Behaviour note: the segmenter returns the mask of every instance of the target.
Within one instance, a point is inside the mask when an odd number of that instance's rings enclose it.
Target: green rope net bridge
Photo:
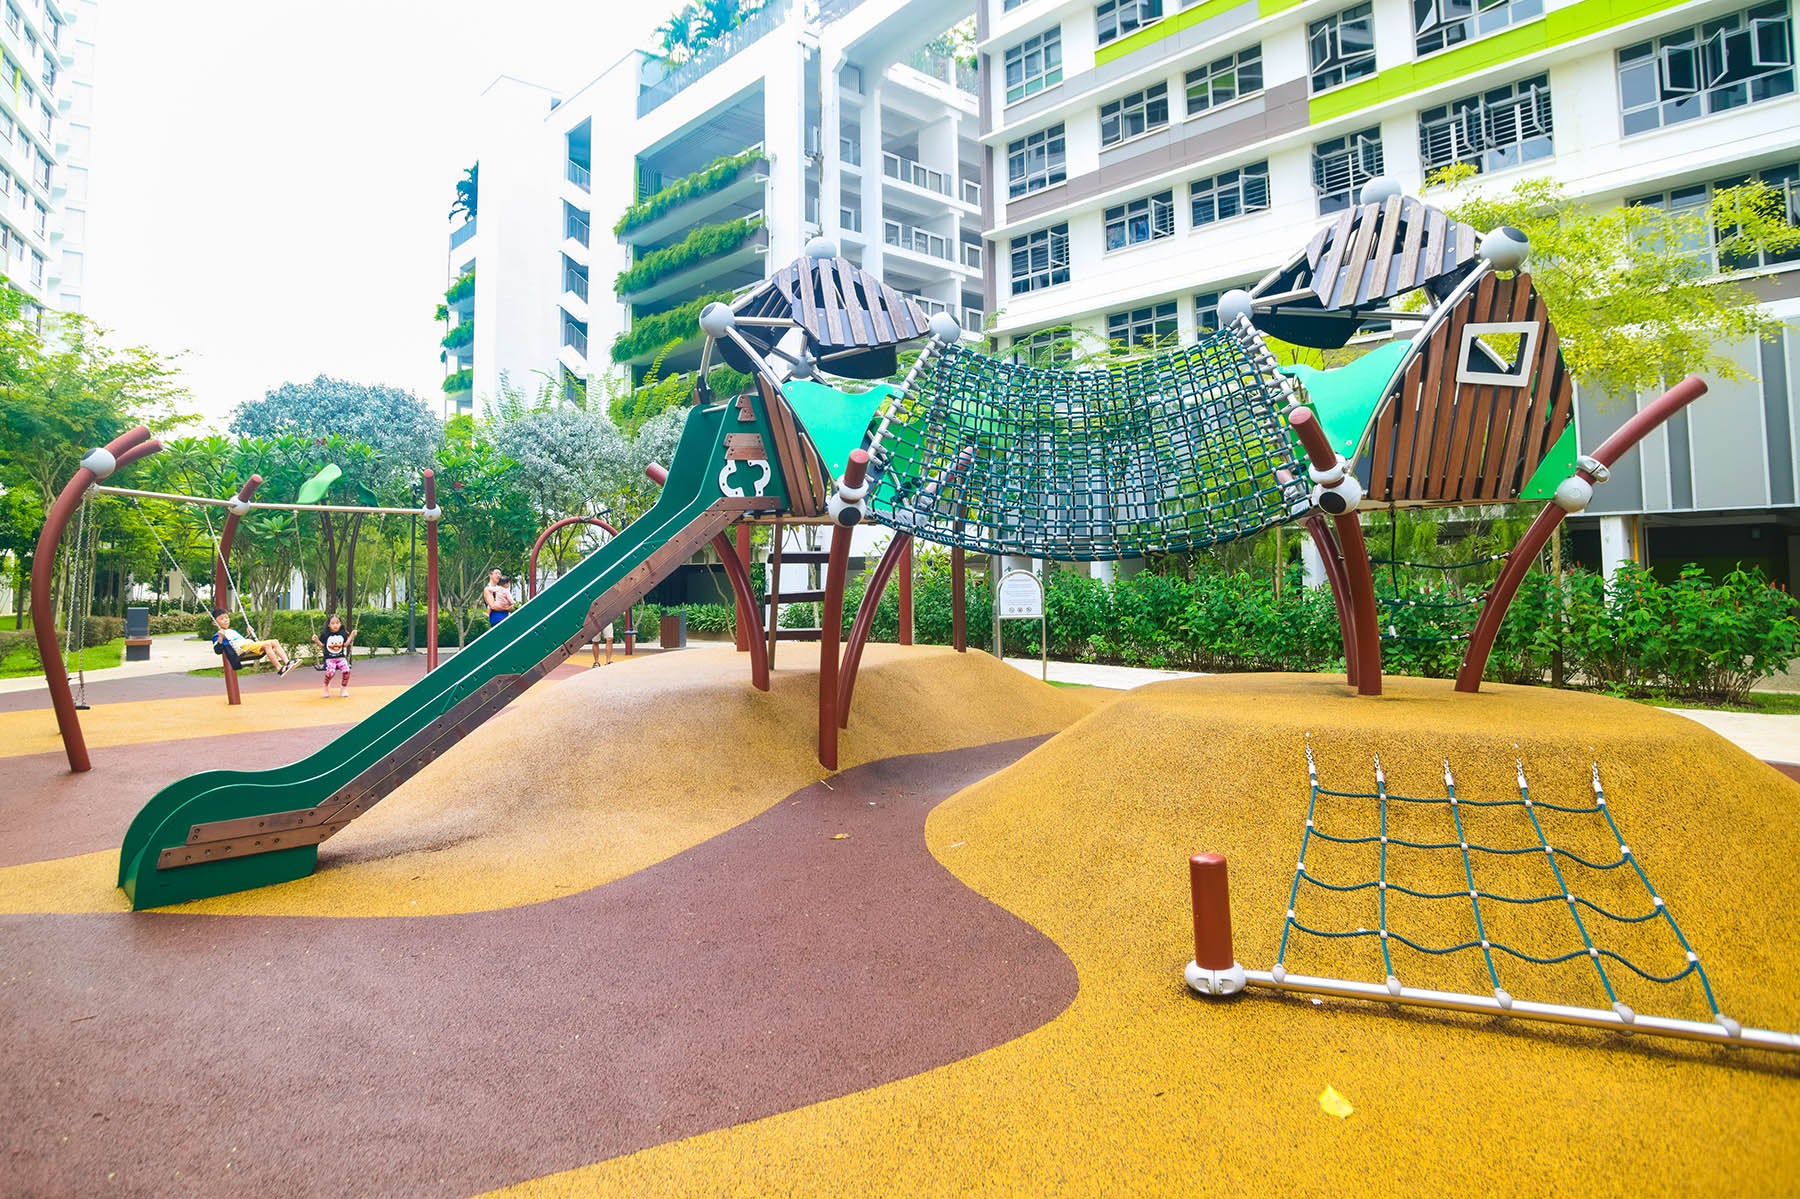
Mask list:
[[[987,553],[1004,553],[1067,561],[1106,560],[1196,549],[1245,536],[1306,514],[1310,487],[1281,415],[1287,400],[1279,378],[1261,368],[1239,335],[1229,330],[1205,334],[1191,346],[1102,370],[1046,370],[1008,363],[952,344],[926,356],[914,386],[897,393],[871,463],[870,517],[929,541]]]

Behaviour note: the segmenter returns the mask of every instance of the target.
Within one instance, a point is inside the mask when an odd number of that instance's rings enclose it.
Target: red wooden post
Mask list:
[[[229,555],[241,517],[248,508],[231,510],[223,525],[215,560],[214,581],[214,606],[230,614],[232,585],[228,565]],[[228,705],[233,706],[242,704],[237,673],[228,660],[221,655]],[[242,485],[235,499],[242,504],[248,503],[262,482],[261,475],[254,474]]]
[[[66,673],[59,668],[63,657],[57,636],[52,588],[58,544],[69,520],[79,506],[89,487],[102,478],[109,477],[118,467],[121,457],[150,438],[148,427],[138,426],[112,440],[101,451],[91,452],[52,503],[36,545],[31,578],[30,603],[33,628],[59,728],[72,773],[92,769]]]
[[[438,524],[441,518],[441,511],[436,504],[434,471],[427,467],[423,472],[427,551],[427,596],[426,667],[428,673],[437,667],[439,659],[439,577]]]
[[[767,692],[770,688],[769,670],[765,644],[757,627],[755,636],[749,636],[751,614],[755,607],[748,570],[738,551],[748,549],[747,538],[741,538],[737,547],[721,532],[711,540],[725,567],[734,595],[739,648],[750,653],[753,687]],[[747,527],[739,524],[739,533],[747,533]]]
[[[752,543],[751,530],[748,524],[739,521],[734,531],[734,545],[729,555],[721,548],[721,558],[731,557],[736,561],[746,580],[746,586],[740,591],[736,588],[735,577],[736,608],[734,624],[734,636],[738,652],[749,652],[752,641],[760,641],[760,621],[756,619],[756,604],[747,583],[751,563]],[[764,667],[765,678],[758,688],[767,690],[765,658]],[[752,636],[753,628],[757,636]]]
[[[870,635],[879,604],[893,571],[910,562],[912,538],[910,534],[897,532],[884,553],[870,579],[844,651],[839,681],[838,722],[840,728],[847,728],[852,697],[863,649]]]
[[[1235,960],[1232,943],[1228,876],[1226,860],[1219,854],[1203,853],[1192,856],[1189,861],[1195,956],[1185,972],[1188,985],[1202,995],[1228,995],[1240,990],[1246,985],[1245,971]]]
[[[1476,693],[1505,614],[1531,564],[1568,513],[1585,509],[1593,484],[1602,481],[1606,470],[1651,431],[1708,390],[1706,384],[1698,376],[1690,375],[1639,411],[1601,445],[1590,458],[1600,469],[1592,469],[1585,460],[1540,513],[1507,558],[1505,566],[1488,593],[1456,679],[1455,690]]]
[[[835,524],[828,559],[821,625],[820,647],[818,755],[820,763],[828,769],[837,770],[838,698],[839,655],[849,554],[854,525]],[[852,451],[838,486],[839,495],[852,502],[861,499],[870,455],[860,448]]]
[[[966,630],[966,611],[964,551],[960,544],[951,548],[951,591],[953,620],[952,643],[955,651],[961,653],[967,651]]]
[[[913,555],[912,538],[907,535],[903,553],[897,568],[899,573],[898,606],[898,641],[900,645],[909,646],[913,644],[914,627],[913,612]]]
[[[1324,567],[1340,626],[1340,634],[1345,656],[1347,683],[1351,686],[1356,686],[1358,675],[1356,657],[1357,643],[1349,604],[1347,579],[1337,543],[1323,514],[1315,511],[1308,516],[1306,523]]]
[[[528,559],[528,569],[526,579],[527,599],[535,598],[538,590],[537,577],[537,563],[542,548],[550,536],[561,529],[574,524],[586,523],[601,528],[614,537],[619,531],[603,518],[592,516],[573,516],[560,519],[547,526],[535,540]]]

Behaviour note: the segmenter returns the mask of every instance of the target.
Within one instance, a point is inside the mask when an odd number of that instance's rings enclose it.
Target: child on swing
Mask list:
[[[294,662],[287,657],[279,642],[272,639],[256,641],[249,640],[231,628],[231,615],[223,609],[215,608],[212,613],[215,626],[218,630],[213,639],[215,644],[227,643],[240,661],[266,660],[275,667],[279,675],[284,675],[293,668]]]
[[[351,669],[349,657],[355,633],[354,629],[345,632],[343,620],[338,614],[332,613],[327,618],[323,641],[316,634],[312,639],[315,646],[319,647],[323,657],[322,666],[325,673],[324,682],[324,696],[330,699],[333,674],[340,675],[340,697],[347,698]]]

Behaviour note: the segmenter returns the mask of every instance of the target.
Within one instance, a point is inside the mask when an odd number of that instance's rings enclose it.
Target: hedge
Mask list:
[[[447,394],[453,394],[461,392],[472,390],[473,374],[472,368],[462,368],[445,377],[442,383],[442,390]]]
[[[464,320],[455,325],[441,338],[441,344],[444,348],[454,350],[468,345],[472,342],[474,333],[472,320]]]

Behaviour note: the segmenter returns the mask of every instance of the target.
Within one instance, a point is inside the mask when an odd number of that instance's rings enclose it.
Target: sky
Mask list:
[[[202,428],[221,427],[232,407],[284,382],[330,376],[405,387],[437,406],[442,375],[433,312],[445,285],[449,209],[457,180],[473,160],[468,133],[480,92],[503,72],[570,93],[636,46],[645,46],[679,0],[252,0],[102,0],[98,19],[84,308],[121,345],[144,345],[177,359]]]

